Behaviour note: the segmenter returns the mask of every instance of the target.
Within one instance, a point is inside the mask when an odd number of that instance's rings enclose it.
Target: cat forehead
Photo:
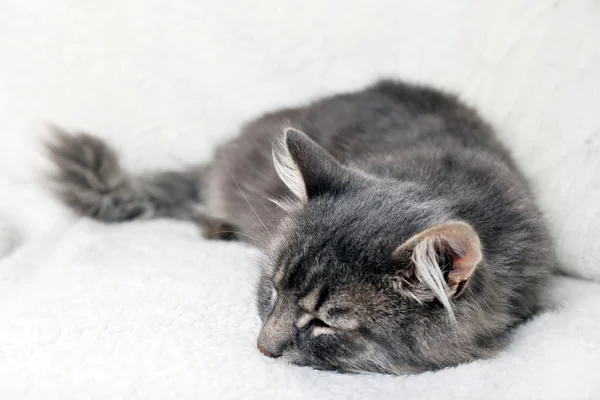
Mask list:
[[[373,278],[385,264],[392,261],[392,253],[395,247],[393,242],[386,239],[379,239],[371,237],[367,240],[357,239],[346,236],[341,237],[332,237],[322,242],[309,238],[304,242],[300,240],[293,243],[282,243],[281,250],[272,254],[267,266],[267,274],[275,286],[292,290],[298,293],[307,293],[318,285],[327,285],[333,287],[352,285]]]
[[[305,297],[316,291],[316,288],[331,284],[329,279],[330,273],[327,273],[326,268],[331,268],[331,264],[325,264],[318,261],[310,262],[310,260],[302,260],[298,262],[290,264],[283,264],[275,267],[272,277],[272,280],[275,286],[284,289],[297,293],[301,297]]]
[[[319,272],[310,271],[306,273],[299,273],[298,269],[288,274],[284,268],[276,272],[272,278],[273,284],[280,294],[293,299],[299,308],[307,312],[312,312],[319,309],[325,305],[329,308],[338,308],[334,312],[340,314],[342,310],[357,303],[366,303],[376,295],[373,286],[366,282],[363,275],[348,273],[343,274],[337,273],[328,273],[324,270],[327,266]]]

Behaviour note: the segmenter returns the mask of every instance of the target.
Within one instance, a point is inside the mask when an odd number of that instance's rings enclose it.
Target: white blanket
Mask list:
[[[259,325],[253,302],[255,270],[251,262],[252,250],[239,244],[202,241],[193,227],[162,221],[105,226],[82,219],[56,239],[48,239],[24,246],[3,262],[0,271],[0,399],[168,399],[337,399],[341,398],[426,399],[597,399],[600,388],[600,292],[597,285],[568,278],[554,278],[546,304],[551,308],[518,330],[508,350],[493,360],[477,362],[438,372],[406,377],[343,375],[290,366],[263,356],[254,347]]]
[[[105,226],[71,216],[44,191],[41,171],[46,167],[40,147],[46,121],[103,135],[122,152],[124,164],[132,170],[173,167],[208,159],[217,144],[232,136],[243,121],[273,108],[301,103],[320,95],[361,87],[381,76],[402,77],[450,88],[478,107],[495,126],[531,179],[556,236],[561,270],[569,275],[600,281],[600,23],[600,4],[595,0],[485,1],[312,0],[298,1],[111,0],[79,2],[68,0],[7,0],[0,5],[0,339],[0,399],[97,398],[101,399],[308,398],[481,398],[600,399],[600,284],[564,277],[555,277],[547,295],[548,310],[519,329],[509,349],[494,359],[437,372],[407,377],[339,375],[290,366],[261,356],[254,346],[258,327],[252,293],[256,268],[251,262],[252,250],[239,244],[205,242],[190,225],[164,221]]]

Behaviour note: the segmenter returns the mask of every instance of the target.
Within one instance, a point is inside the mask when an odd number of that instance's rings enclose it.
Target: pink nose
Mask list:
[[[257,342],[257,347],[260,352],[264,355],[271,358],[276,358],[276,356],[272,354],[267,351],[258,343]]]

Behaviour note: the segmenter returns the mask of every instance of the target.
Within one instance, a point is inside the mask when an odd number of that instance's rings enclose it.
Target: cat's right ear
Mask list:
[[[273,148],[273,162],[278,175],[285,184],[298,200],[305,204],[311,199],[325,193],[336,191],[343,187],[348,172],[337,160],[305,134],[293,128],[287,128],[277,141]]]

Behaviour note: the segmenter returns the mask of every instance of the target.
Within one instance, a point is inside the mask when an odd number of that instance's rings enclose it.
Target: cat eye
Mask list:
[[[333,335],[336,331],[329,325],[320,319],[314,318],[305,326],[303,330],[307,332],[313,338],[315,338],[324,335]]]
[[[311,323],[314,327],[330,327],[330,325],[329,325],[322,320],[320,319],[316,318],[312,320]]]
[[[318,318],[314,318],[308,322],[302,329],[305,330],[316,328],[330,328],[332,327],[320,319]]]

